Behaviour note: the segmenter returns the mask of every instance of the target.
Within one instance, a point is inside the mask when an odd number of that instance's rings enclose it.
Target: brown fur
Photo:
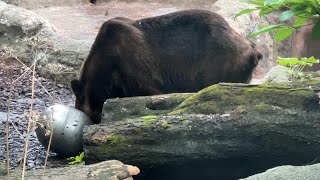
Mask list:
[[[99,123],[103,104],[105,100],[110,98],[149,95],[178,92],[194,92],[216,83],[223,82],[241,82],[246,83],[250,81],[252,72],[262,55],[256,48],[254,44],[242,37],[232,29],[222,17],[215,13],[203,10],[185,10],[161,16],[148,18],[135,21],[125,18],[115,18],[105,22],[102,26],[91,49],[90,53],[82,67],[79,79],[71,82],[72,88],[76,96],[76,108],[82,110],[90,116],[94,123]]]

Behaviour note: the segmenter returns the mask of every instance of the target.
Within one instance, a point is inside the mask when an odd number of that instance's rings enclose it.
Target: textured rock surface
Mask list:
[[[304,82],[255,85],[223,83],[208,87],[190,96],[180,104],[172,107],[168,106],[167,111],[161,109],[143,110],[145,106],[141,96],[137,101],[126,98],[106,102],[105,107],[114,107],[116,109],[104,108],[106,114],[111,114],[111,116],[105,116],[101,124],[84,127],[84,145],[86,156],[92,162],[113,158],[127,163],[140,165],[142,171],[148,171],[152,167],[156,168],[161,166],[192,169],[192,173],[187,172],[180,174],[169,168],[161,175],[162,179],[174,178],[169,175],[174,174],[181,178],[194,179],[201,177],[200,179],[234,179],[246,177],[269,168],[285,164],[304,164],[317,158],[320,148],[319,137],[319,99],[318,92],[320,87],[319,79]],[[176,102],[176,96],[167,96],[167,102]],[[222,162],[227,160],[230,166],[222,168]],[[123,103],[125,110],[119,111],[117,107],[121,107]],[[158,98],[161,102],[161,96],[155,96],[154,103]],[[200,166],[192,166],[196,162]],[[126,102],[131,102],[130,107]]]
[[[301,166],[291,166],[289,165],[276,167],[268,170],[265,172],[258,174],[242,179],[243,180],[294,180],[319,180],[320,178],[320,164],[313,164],[315,165]]]
[[[47,180],[61,180],[65,179],[72,180],[94,180],[98,179],[103,180],[133,180],[132,176],[128,170],[128,167],[121,162],[116,160],[110,160],[95,164],[82,166],[72,166],[61,168],[57,168],[47,169],[43,175],[43,169],[37,170],[26,171],[25,178],[29,180],[36,180],[40,179]],[[13,179],[17,177],[21,177],[21,171],[15,171],[11,172],[9,177],[4,176],[0,176],[0,179]],[[135,168],[137,167],[129,166]]]
[[[153,96],[130,97],[126,98],[122,98],[108,99],[104,104],[102,117],[102,124],[120,120],[124,118],[133,118],[150,115],[157,115],[167,113],[171,111],[176,108],[179,104],[192,95],[192,93],[185,93],[183,94],[169,94]]]
[[[37,8],[44,8],[52,6],[64,6],[77,5],[87,3],[90,1],[88,0],[2,0],[8,4],[14,5],[30,9]]]
[[[291,80],[291,74],[289,71],[290,69],[286,67],[279,65],[277,65],[271,68],[271,69],[263,78],[259,79],[253,79],[251,82],[251,84],[271,83],[275,83],[290,82]]]
[[[55,79],[59,82],[69,83],[70,79],[76,77],[75,69],[79,69],[83,60],[86,58],[92,42],[69,39],[59,35],[56,28],[52,26],[48,20],[34,13],[23,8],[2,3],[0,6],[0,41],[3,42],[0,46],[0,50],[4,51],[8,46],[14,54],[12,55],[18,57],[28,64],[32,64],[36,59],[38,64],[37,69],[39,74]]]

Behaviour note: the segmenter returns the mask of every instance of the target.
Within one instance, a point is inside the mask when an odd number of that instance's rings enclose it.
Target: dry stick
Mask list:
[[[47,149],[46,154],[44,165],[43,171],[42,174],[41,178],[42,180],[46,171],[46,168],[49,154],[52,140],[53,130],[53,125],[51,124],[51,132],[49,141]],[[53,111],[51,115],[51,119],[52,121],[49,120],[48,123],[51,123],[52,123],[53,119],[54,112],[54,108],[51,110]],[[52,100],[52,105],[54,105],[55,101],[55,100],[54,96]],[[56,77],[55,75],[54,88],[56,88]]]
[[[27,67],[27,69],[22,75],[17,78],[21,78],[19,77],[23,76],[29,71],[32,66],[30,66],[30,68],[22,62],[17,58],[15,58],[17,61],[25,67]],[[35,79],[37,82],[43,89],[51,98],[53,98],[49,92],[47,90],[36,77]],[[18,79],[15,80],[15,81],[16,82]]]
[[[35,62],[33,66],[32,83],[32,90],[31,94],[32,93],[30,109],[29,122],[28,120],[27,134],[25,143],[24,152],[23,165],[22,176],[22,180],[24,180],[25,173],[26,167],[27,152],[29,140],[30,129],[32,118],[34,99],[34,92],[35,73],[36,61],[38,60],[36,57]]]
[[[20,137],[23,141],[25,139],[22,134],[21,134],[17,128],[14,124],[15,123],[11,123],[11,125]]]
[[[47,163],[50,150],[52,140],[53,130],[53,125],[51,125],[51,130],[50,137],[47,149],[46,154],[44,165],[43,171],[42,174],[41,179],[43,179],[44,175],[45,175]],[[53,114],[54,112],[52,114],[52,118],[50,119],[53,119]],[[54,109],[52,110],[54,111]]]
[[[28,71],[33,67],[32,86],[32,100],[30,109],[30,113],[27,130],[27,135],[25,139],[25,147],[24,147],[22,155],[23,155],[23,166],[22,179],[24,179],[25,168],[26,160],[26,156],[28,152],[27,150],[29,137],[30,131],[31,122],[32,114],[34,99],[34,84],[35,80],[42,86],[49,95],[51,97],[52,97],[50,93],[47,92],[47,91],[35,77],[35,72],[36,62],[40,59],[45,55],[48,49],[46,48],[44,53],[43,53],[41,57],[39,57],[39,56],[35,58],[35,62],[29,67],[28,67],[26,71],[13,82],[15,82]],[[25,64],[20,61],[20,60],[16,58],[16,60],[22,64],[22,65],[26,66]],[[19,173],[16,173],[15,179],[17,179]],[[32,50],[33,54],[37,54],[38,53]],[[21,167],[22,160],[21,159],[19,167]]]
[[[7,175],[7,179],[9,180],[10,178],[10,155],[9,138],[9,116],[11,108],[11,101],[12,97],[13,85],[12,80],[13,82],[12,75],[12,70],[13,69],[9,68],[9,72],[10,86],[9,97],[7,105],[8,111],[7,109],[6,126],[6,155],[7,163],[6,161]]]
[[[16,79],[12,82],[14,83],[17,82],[17,81],[27,73],[28,73],[28,71],[32,69],[30,68],[36,64],[36,60],[30,67],[28,67],[26,71]]]

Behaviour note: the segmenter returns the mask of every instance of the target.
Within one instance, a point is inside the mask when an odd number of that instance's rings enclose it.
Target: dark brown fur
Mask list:
[[[76,96],[76,108],[83,111],[91,117],[94,123],[99,123],[103,104],[105,100],[111,98],[150,95],[178,92],[194,92],[216,83],[223,82],[241,82],[246,83],[250,81],[252,72],[262,55],[253,44],[235,32],[220,15],[204,10],[185,10],[165,15],[135,21],[125,18],[115,18],[105,22],[102,26],[91,49],[90,53],[82,67],[79,79],[71,82],[72,88]]]

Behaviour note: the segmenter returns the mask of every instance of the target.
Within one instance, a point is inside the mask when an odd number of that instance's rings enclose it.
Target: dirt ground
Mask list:
[[[32,11],[46,18],[55,26],[59,33],[65,36],[73,39],[93,41],[101,25],[107,20],[118,16],[131,18],[133,19],[137,19],[154,16],[165,14],[176,11],[183,8],[177,8],[172,5],[168,4],[164,4],[156,2],[133,2],[129,3],[118,1],[111,1],[111,2],[95,5],[89,5],[58,7],[52,7],[37,9],[32,9]]]

